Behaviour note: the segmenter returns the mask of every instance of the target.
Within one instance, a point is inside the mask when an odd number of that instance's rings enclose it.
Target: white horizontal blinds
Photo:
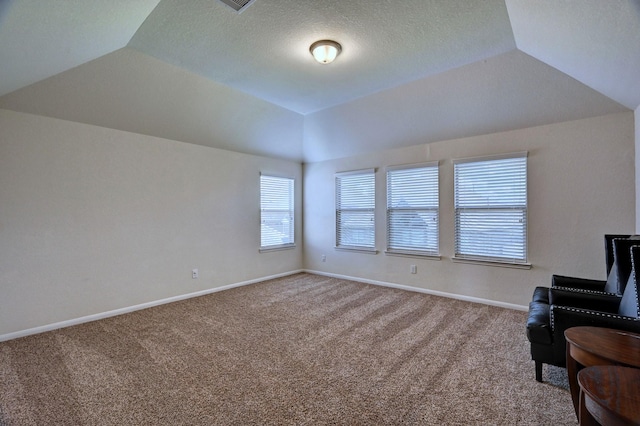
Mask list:
[[[261,248],[274,248],[290,246],[294,245],[294,179],[288,178],[260,175],[260,182],[261,235]]]
[[[438,255],[439,248],[438,213],[439,205],[438,186],[438,166],[436,162],[428,165],[421,165],[412,167],[392,168],[387,169],[387,251],[401,253],[425,255]]]
[[[352,248],[370,250],[375,250],[375,224],[374,220],[375,210],[375,178],[374,169],[361,171],[336,174],[336,246],[340,248]]]
[[[520,153],[510,156],[491,159],[459,160],[454,162],[455,222],[455,256],[461,258],[511,263],[525,263],[527,259],[527,158],[526,153]]]

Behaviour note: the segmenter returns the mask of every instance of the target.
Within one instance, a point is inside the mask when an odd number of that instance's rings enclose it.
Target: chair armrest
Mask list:
[[[545,287],[539,286],[535,288],[532,298],[532,302],[540,302],[544,303],[549,304],[549,287]]]
[[[552,333],[550,321],[550,305],[540,302],[531,302],[529,305],[529,313],[526,328],[529,341],[548,345],[552,344]]]
[[[549,303],[553,305],[557,305],[613,313],[617,312],[621,301],[621,296],[611,293],[572,288],[556,287],[552,287],[549,291]]]
[[[557,287],[578,288],[588,290],[599,291],[603,291],[606,284],[606,281],[563,276],[559,275],[552,275],[552,287]]]
[[[579,326],[587,326],[604,327],[634,332],[640,332],[640,321],[635,318],[623,316],[614,313],[610,313],[563,306],[552,305],[550,311],[551,321],[555,336],[557,332],[561,332],[564,336],[564,331],[569,328]]]

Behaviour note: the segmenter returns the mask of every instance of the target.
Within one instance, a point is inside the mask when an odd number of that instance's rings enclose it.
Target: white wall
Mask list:
[[[123,48],[77,67],[0,97],[0,108],[100,126],[238,152],[299,161],[302,157],[303,117],[298,114],[142,53],[130,48]]]
[[[305,242],[304,263],[306,269],[404,285],[526,306],[536,285],[549,285],[552,273],[605,279],[603,237],[605,233],[633,233],[635,224],[634,120],[633,113],[619,113],[600,117],[462,139],[439,142],[304,165],[304,222]],[[529,189],[529,260],[534,266],[529,270],[455,263],[450,260],[454,250],[453,168],[450,159],[522,151],[529,151],[528,169]],[[440,160],[440,250],[443,258],[439,261],[385,255],[385,166]],[[376,182],[376,245],[380,252],[376,255],[335,251],[334,172],[377,167]],[[415,276],[409,273],[411,264],[416,264],[418,272]],[[325,253],[326,263],[320,260]]]
[[[386,90],[304,116],[304,157],[306,162],[316,162],[345,157],[356,156],[393,147],[405,147],[484,134],[495,133],[628,111],[628,109],[552,67],[537,60],[518,50],[510,52]]]
[[[16,332],[148,302],[296,270],[302,267],[301,214],[297,218],[297,249],[259,254],[259,171],[296,177],[296,208],[301,211],[301,167],[299,163],[238,153],[88,125],[5,110],[0,110],[0,336]],[[200,279],[191,279],[191,268],[199,268]]]
[[[547,285],[552,273],[604,278],[602,235],[607,232],[633,232],[636,222],[634,137],[638,142],[638,114],[627,113],[450,141],[444,141],[301,166],[294,162],[244,154],[0,109],[0,336],[157,300],[305,268],[332,273],[526,305],[535,285]],[[334,251],[334,172],[377,166],[377,204],[384,207],[384,165],[441,160],[441,261]],[[529,226],[531,271],[452,263],[453,239],[452,158],[518,151],[529,150],[530,217]],[[259,254],[259,171],[293,175],[300,183],[304,172],[304,206],[300,184],[296,190],[298,217],[296,249]],[[384,208],[377,209],[377,247],[385,249]],[[191,268],[200,268],[200,280],[191,280]],[[418,264],[418,275],[409,274],[409,264]],[[304,259],[302,252],[302,218],[304,222]]]
[[[640,106],[637,107],[634,113],[635,121],[635,144],[636,152],[635,169],[636,171],[640,170]],[[640,233],[640,173],[636,173],[635,187],[636,189],[636,233]]]

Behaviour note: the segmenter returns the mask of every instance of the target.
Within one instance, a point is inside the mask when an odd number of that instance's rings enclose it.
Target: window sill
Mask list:
[[[514,263],[495,261],[483,260],[463,258],[455,257],[455,256],[451,258],[452,262],[457,263],[463,263],[489,266],[518,269],[529,270],[533,267],[530,263]]]
[[[354,247],[344,246],[339,246],[341,247],[336,246],[334,250],[340,251],[355,252],[367,254],[371,254],[375,255],[379,253],[377,250],[373,248]]]
[[[284,245],[269,247],[261,247],[259,250],[260,253],[285,250],[293,249],[297,246],[294,244],[286,244],[288,245]]]
[[[390,250],[386,250],[384,255],[403,257],[419,258],[423,259],[432,260],[437,260],[437,261],[441,260],[441,256],[439,255],[427,254],[423,254],[415,252],[403,252]]]

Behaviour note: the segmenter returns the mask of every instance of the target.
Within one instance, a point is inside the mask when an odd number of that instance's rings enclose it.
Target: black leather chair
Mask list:
[[[535,363],[535,373],[537,381],[542,381],[542,364],[549,364],[562,367],[566,367],[566,340],[563,332],[570,327],[581,326],[591,326],[604,327],[636,332],[640,332],[640,301],[638,297],[638,273],[640,273],[640,245],[630,246],[631,272],[623,294],[615,308],[606,304],[597,309],[587,309],[580,307],[559,305],[536,301],[530,302],[527,326],[527,336],[531,346],[531,355]]]
[[[605,248],[605,254],[606,272],[606,276],[608,277],[613,266],[615,261],[614,247],[613,242],[614,239],[639,239],[640,237],[639,235],[620,234],[604,234]]]
[[[640,243],[638,236],[606,234],[605,239],[605,254],[607,270],[607,281],[555,275],[552,276],[551,287],[538,286],[534,291],[532,301],[554,304],[554,295],[558,297],[563,296],[562,304],[566,303],[566,297],[571,297],[572,292],[577,291],[590,294],[592,298],[596,298],[599,294],[608,293],[621,297],[631,271],[631,264],[629,247]],[[597,308],[597,305],[585,305],[584,308]],[[608,294],[603,296],[609,298]]]

